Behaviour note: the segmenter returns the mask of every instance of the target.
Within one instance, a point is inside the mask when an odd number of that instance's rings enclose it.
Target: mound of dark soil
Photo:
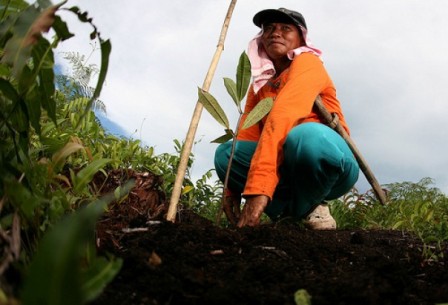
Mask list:
[[[306,230],[292,224],[263,225],[253,228],[231,229],[221,228],[189,211],[180,211],[177,223],[164,222],[161,212],[164,200],[155,187],[151,188],[146,183],[146,189],[152,196],[136,188],[131,195],[131,199],[113,208],[98,225],[98,243],[101,251],[112,253],[125,261],[119,274],[94,303],[99,305],[154,304],[295,304],[294,293],[303,288],[312,296],[312,304],[432,304],[448,302],[448,275],[446,267],[448,253],[437,261],[426,260],[422,254],[423,246],[419,239],[410,234],[396,231],[362,231],[358,230],[314,231]],[[154,218],[154,211],[158,213]]]

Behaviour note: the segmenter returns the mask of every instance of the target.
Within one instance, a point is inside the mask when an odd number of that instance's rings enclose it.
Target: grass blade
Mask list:
[[[79,192],[84,189],[87,185],[93,178],[96,173],[103,167],[108,163],[109,163],[113,160],[112,159],[108,159],[104,158],[105,159],[101,159],[95,160],[89,164],[78,173],[75,177],[74,182],[73,180],[74,190],[75,192]]]

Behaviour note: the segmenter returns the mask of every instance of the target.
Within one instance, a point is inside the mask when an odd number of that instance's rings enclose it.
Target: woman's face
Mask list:
[[[269,57],[273,60],[282,58],[286,56],[288,51],[298,48],[302,43],[301,35],[298,28],[294,24],[278,23],[267,23],[263,25],[263,33],[261,37],[261,41]]]

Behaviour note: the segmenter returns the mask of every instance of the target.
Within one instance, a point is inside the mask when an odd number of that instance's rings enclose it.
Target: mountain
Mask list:
[[[127,131],[121,126],[117,123],[111,120],[103,113],[99,111],[95,111],[95,114],[101,123],[102,127],[104,128],[107,133],[112,134],[119,137],[130,137],[130,135],[128,131]]]

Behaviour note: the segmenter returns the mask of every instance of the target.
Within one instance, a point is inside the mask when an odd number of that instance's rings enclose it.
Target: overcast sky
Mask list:
[[[299,11],[305,16],[311,40],[323,53],[324,64],[335,84],[353,139],[381,184],[408,181],[416,182],[425,177],[431,177],[443,192],[448,193],[448,148],[446,120],[448,113],[446,89],[448,85],[448,0],[329,0],[297,1],[238,0],[235,8],[220,61],[210,91],[224,107],[233,127],[236,123],[237,110],[224,88],[223,77],[234,78],[239,56],[247,47],[248,42],[259,30],[252,22],[253,15],[261,9],[285,7]],[[101,97],[106,105],[108,118],[119,124],[134,137],[155,148],[156,153],[174,153],[173,139],[184,140],[197,99],[197,87],[202,85],[213,55],[230,0],[170,0],[166,1],[144,0],[69,0],[65,7],[77,6],[92,17],[103,37],[111,40],[112,48],[109,71]],[[196,137],[199,142],[193,149],[196,159],[192,176],[198,177],[213,167],[213,156],[216,145],[209,142],[224,133],[222,127],[204,110]],[[73,51],[88,55],[92,50],[87,33],[91,30],[65,13],[60,13],[77,37],[61,44],[60,51]],[[363,191],[369,186],[361,173],[358,187]],[[92,56],[90,63],[98,64],[99,51]]]

